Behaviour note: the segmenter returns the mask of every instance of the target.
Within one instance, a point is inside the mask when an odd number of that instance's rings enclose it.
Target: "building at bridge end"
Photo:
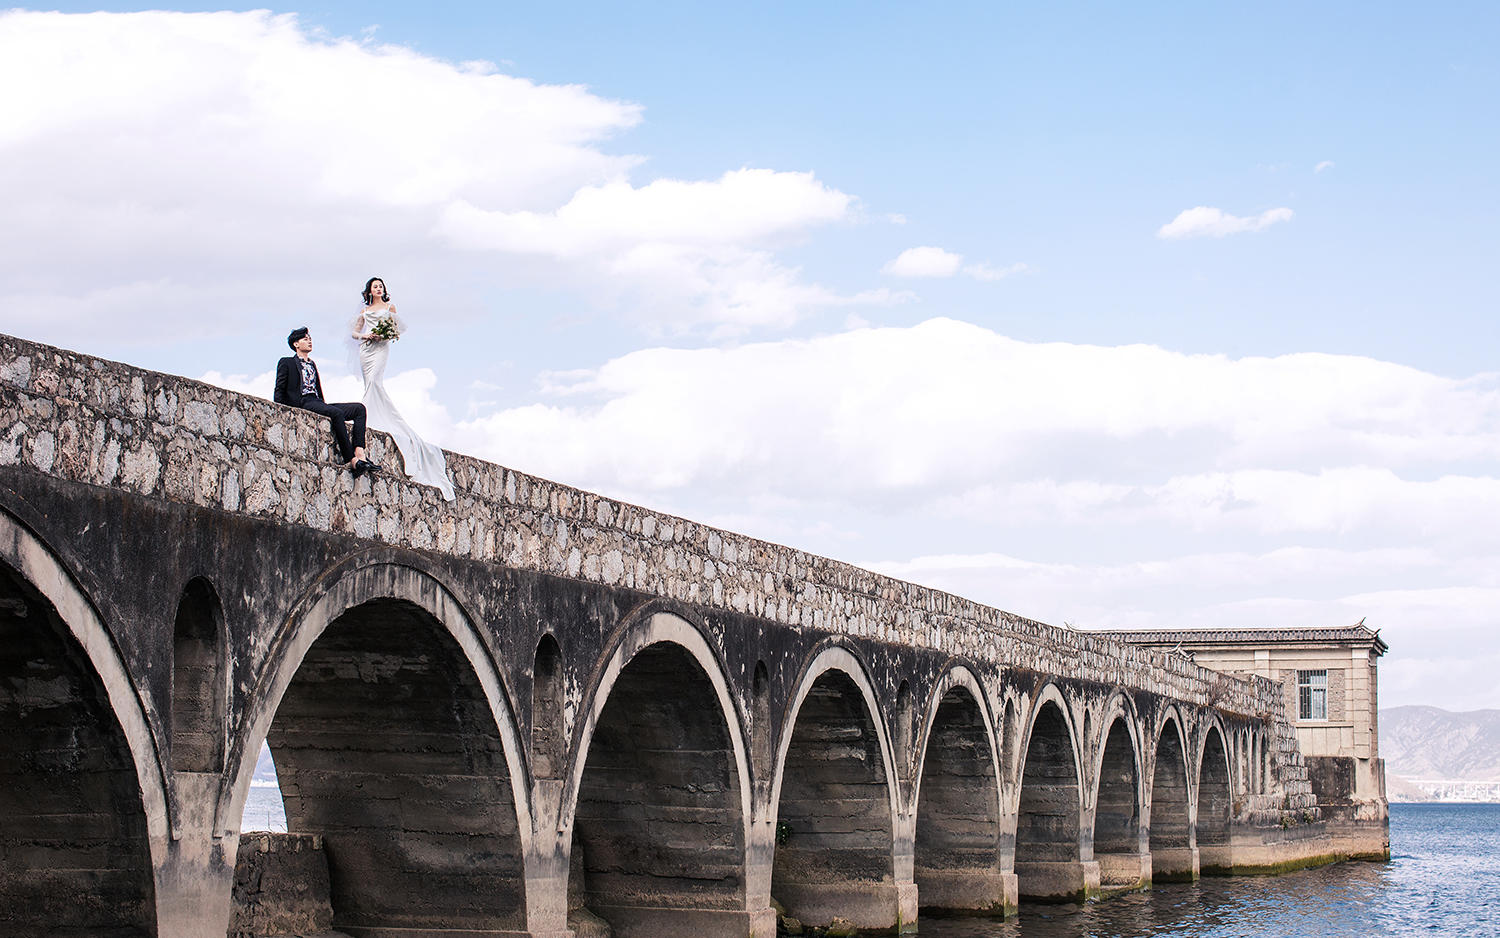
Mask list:
[[[1362,621],[1343,627],[1228,629],[1175,629],[1148,631],[1113,631],[1103,633],[1119,640],[1186,656],[1199,665],[1226,673],[1259,676],[1278,682],[1328,834],[1351,857],[1389,858],[1388,808],[1384,766],[1378,747],[1378,659],[1388,651],[1388,645]]]

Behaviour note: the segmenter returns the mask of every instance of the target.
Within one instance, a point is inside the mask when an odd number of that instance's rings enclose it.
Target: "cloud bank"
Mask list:
[[[489,63],[443,61],[403,47],[317,34],[289,14],[162,12],[72,15],[15,11],[0,13],[0,86],[27,91],[0,97],[0,196],[8,210],[0,235],[0,266],[25,332],[58,338],[66,331],[130,338],[141,323],[195,335],[232,335],[262,311],[347,306],[351,290],[333,275],[398,258],[409,285],[502,280],[573,291],[647,329],[734,331],[791,324],[821,307],[893,301],[886,290],[844,293],[807,281],[777,253],[815,228],[853,220],[855,199],[805,174],[744,167],[711,179],[631,181],[642,158],[610,151],[611,141],[643,120],[641,106],[600,96],[579,85],[546,85],[502,73]]]
[[[1158,238],[1173,240],[1206,237],[1221,238],[1233,234],[1262,231],[1274,224],[1291,220],[1294,214],[1290,208],[1274,208],[1253,216],[1243,217],[1226,213],[1215,207],[1198,206],[1181,212],[1170,222],[1160,228],[1157,233]]]

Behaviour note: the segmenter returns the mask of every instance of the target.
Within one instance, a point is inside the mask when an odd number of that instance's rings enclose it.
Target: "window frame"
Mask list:
[[[1300,669],[1296,671],[1298,696],[1298,721],[1328,722],[1328,689],[1329,685],[1327,669]]]

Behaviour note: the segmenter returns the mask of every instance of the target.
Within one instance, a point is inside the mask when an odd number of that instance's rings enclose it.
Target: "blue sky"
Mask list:
[[[1383,701],[1498,708],[1500,537],[1485,520],[1500,510],[1500,381],[1493,363],[1499,11],[1485,4],[1156,5],[602,4],[411,6],[362,2],[215,15],[84,15],[96,5],[0,14],[0,83],[26,92],[0,99],[0,272],[14,287],[0,330],[265,394],[288,327],[311,324],[326,371],[357,397],[338,336],[366,276],[384,276],[412,329],[392,357],[392,391],[412,421],[446,447],[928,583],[1044,620],[1096,627],[1344,624],[1365,616],[1390,642]]]

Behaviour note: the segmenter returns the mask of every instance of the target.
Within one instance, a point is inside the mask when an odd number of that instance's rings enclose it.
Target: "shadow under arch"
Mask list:
[[[1149,879],[1150,871],[1144,848],[1141,819],[1144,796],[1138,714],[1126,695],[1117,690],[1106,704],[1100,721],[1103,737],[1095,773],[1097,783],[1093,840],[1095,860],[1099,863],[1101,886],[1119,888],[1137,885]]]
[[[1230,762],[1222,723],[1216,714],[1204,733],[1198,756],[1197,810],[1196,814],[1195,837],[1199,853],[1200,871],[1222,872],[1232,868],[1232,857],[1230,852],[1232,799]]]
[[[5,925],[14,934],[67,932],[156,936],[160,925],[158,877],[168,848],[168,804],[164,767],[143,705],[117,647],[93,604],[50,547],[9,514],[0,510],[0,762],[0,853],[25,855],[29,875],[0,877],[0,908],[6,911]],[[50,818],[71,814],[67,832],[60,838]]]
[[[1080,900],[1097,887],[1097,875],[1084,868],[1082,861],[1082,809],[1081,763],[1069,706],[1059,687],[1049,682],[1039,693],[1031,709],[1029,724],[1022,744],[1025,755],[1021,769],[1018,795],[1014,868],[1021,896],[1045,900]]]
[[[219,825],[232,829],[241,816],[262,740],[271,743],[290,831],[321,834],[327,851],[335,929],[396,929],[414,935],[441,928],[523,928],[530,917],[524,871],[532,831],[525,768],[508,691],[474,624],[452,592],[431,574],[408,564],[354,557],[320,577],[289,613],[260,672],[240,733],[231,744],[232,787],[220,804]]]
[[[1187,736],[1181,716],[1175,707],[1169,709],[1158,726],[1153,765],[1148,829],[1153,881],[1190,881],[1196,878],[1198,866],[1194,856],[1192,840]]]
[[[920,907],[928,909],[1004,914],[1007,910],[999,850],[1001,805],[999,757],[994,744],[994,727],[981,683],[967,667],[957,664],[945,672],[934,685],[924,723],[915,790],[914,875]]]
[[[170,725],[170,747],[172,767],[176,772],[217,773],[222,769],[226,737],[228,669],[226,665],[226,632],[221,603],[216,590],[206,577],[196,576],[189,580],[181,592],[174,620]]]
[[[771,802],[776,805],[776,846],[770,891],[790,915],[811,926],[826,927],[838,916],[861,928],[891,928],[901,914],[901,897],[894,881],[894,820],[899,811],[893,748],[866,669],[848,649],[832,644],[815,653],[802,669],[789,703],[776,756]]]
[[[755,927],[774,929],[775,918],[763,896],[758,901],[748,896],[746,863],[751,821],[750,775],[743,723],[721,662],[695,623],[651,603],[621,624],[589,691],[573,750],[560,831],[572,831],[570,893],[610,924],[616,935],[751,933]]]
[[[551,632],[546,632],[538,641],[533,659],[531,707],[531,765],[533,776],[538,779],[558,779],[564,770],[565,742],[565,680],[563,659],[560,644]]]

